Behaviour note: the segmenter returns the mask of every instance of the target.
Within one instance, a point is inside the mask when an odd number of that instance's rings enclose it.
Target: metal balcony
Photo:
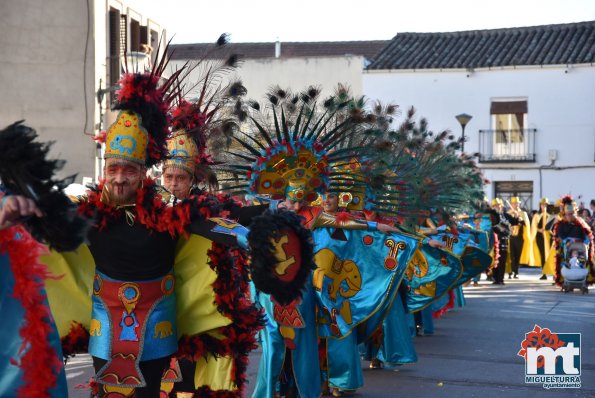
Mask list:
[[[479,130],[479,163],[519,163],[536,162],[535,145],[536,129],[520,129],[502,130]]]

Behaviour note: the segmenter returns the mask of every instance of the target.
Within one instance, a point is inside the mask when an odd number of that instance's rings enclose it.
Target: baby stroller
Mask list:
[[[564,239],[563,244],[563,259],[561,265],[561,274],[564,279],[562,287],[562,292],[572,292],[575,288],[580,289],[583,294],[588,294],[587,279],[589,270],[586,264],[587,256],[587,245],[580,241],[572,239]]]

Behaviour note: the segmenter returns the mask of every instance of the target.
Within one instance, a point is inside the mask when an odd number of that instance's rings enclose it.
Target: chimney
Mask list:
[[[278,39],[275,43],[275,58],[279,58],[281,54],[281,43]]]

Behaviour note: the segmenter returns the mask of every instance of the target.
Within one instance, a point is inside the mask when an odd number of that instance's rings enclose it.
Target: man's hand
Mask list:
[[[0,201],[0,229],[4,229],[9,227],[16,223],[21,218],[32,216],[42,217],[42,213],[33,200],[23,196],[13,195],[9,195],[1,198]]]
[[[398,229],[390,225],[381,223],[378,223],[377,226],[377,230],[384,233],[393,232],[398,232]]]
[[[428,242],[428,244],[429,246],[434,248],[445,247],[444,243],[440,241],[434,239],[430,239]]]

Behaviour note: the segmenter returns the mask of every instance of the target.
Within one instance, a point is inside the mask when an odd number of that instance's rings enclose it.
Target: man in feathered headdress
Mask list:
[[[160,396],[161,378],[170,383],[179,379],[177,369],[168,369],[173,354],[204,360],[206,367],[220,370],[206,372],[198,382],[205,391],[226,390],[225,394],[240,395],[243,387],[247,354],[254,346],[256,332],[260,326],[259,313],[253,305],[244,299],[249,285],[244,270],[246,257],[236,248],[246,247],[246,228],[221,217],[232,216],[238,207],[234,201],[223,203],[211,196],[205,196],[171,206],[167,194],[146,175],[146,170],[167,158],[168,114],[172,99],[180,93],[173,87],[183,71],[176,72],[161,83],[166,61],[161,61],[150,72],[125,74],[121,81],[116,108],[121,112],[106,134],[104,181],[79,201],[79,212],[95,221],[88,235],[89,244],[72,253],[54,254],[47,260],[54,272],[65,277],[48,285],[50,304],[60,306],[55,315],[67,355],[85,350],[85,334],[90,333],[88,352],[92,355],[100,395],[111,398],[129,396],[154,398]],[[230,351],[226,340],[230,334],[243,339]],[[91,303],[84,293],[85,288],[93,292]],[[239,322],[231,322],[238,313],[243,314]],[[200,284],[208,280],[207,288]]]

